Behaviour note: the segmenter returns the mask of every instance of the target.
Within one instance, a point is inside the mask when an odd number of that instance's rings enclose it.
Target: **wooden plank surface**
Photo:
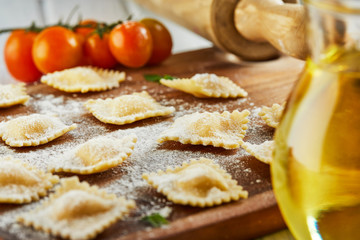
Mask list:
[[[99,93],[77,94],[69,94],[58,91],[43,84],[30,85],[27,89],[32,98],[27,105],[0,110],[0,122],[19,116],[37,112],[57,115],[66,123],[77,123],[79,128],[52,142],[39,147],[11,148],[0,142],[0,155],[11,154],[43,169],[52,159],[61,157],[61,154],[71,149],[78,144],[95,136],[108,134],[123,135],[134,133],[138,135],[139,139],[133,154],[123,165],[101,173],[88,176],[80,176],[80,178],[116,194],[125,196],[136,201],[138,207],[127,219],[116,223],[99,235],[96,239],[187,239],[246,239],[258,237],[281,229],[285,226],[277,207],[271,188],[269,166],[250,156],[242,149],[228,150],[206,146],[185,145],[173,142],[156,145],[156,137],[178,117],[198,111],[228,111],[249,109],[251,113],[249,127],[245,140],[254,143],[259,143],[272,138],[274,130],[264,125],[256,114],[261,106],[281,103],[286,99],[303,66],[303,62],[287,57],[265,62],[253,63],[242,62],[216,49],[211,48],[174,55],[160,66],[138,69],[119,69],[127,71],[127,80],[117,89]],[[202,156],[213,159],[231,174],[249,193],[249,198],[212,208],[196,208],[173,204],[141,180],[142,173],[179,165],[184,161]],[[149,119],[122,126],[103,124],[97,120],[82,107],[82,103],[88,99],[112,97],[145,90],[164,105],[176,107],[176,113],[171,117]],[[146,82],[143,78],[144,73],[168,74],[180,77],[186,77],[205,72],[227,76],[248,91],[250,97],[235,99],[202,99],[153,83]],[[21,206],[0,204],[0,237],[7,239],[52,239],[50,236],[16,224],[14,220],[16,215],[34,208],[39,202]],[[152,229],[140,220],[143,215],[159,211],[165,207],[172,209],[169,218],[171,224],[164,228]],[[61,178],[72,174],[61,174]]]

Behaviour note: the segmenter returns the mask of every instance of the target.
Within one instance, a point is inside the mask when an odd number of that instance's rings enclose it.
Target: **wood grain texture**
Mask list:
[[[142,171],[156,171],[161,164],[163,170],[168,164],[172,166],[177,165],[193,156],[212,155],[222,167],[230,173],[249,193],[249,198],[211,208],[197,208],[173,204],[149,186],[142,185],[134,189],[129,188],[138,208],[127,219],[116,223],[99,235],[97,239],[115,239],[119,240],[140,239],[246,239],[258,237],[276,231],[285,227],[272,192],[269,166],[248,155],[242,150],[228,150],[206,146],[184,145],[173,141],[156,146],[148,151],[144,159],[136,159],[136,151],[141,151],[141,145],[136,146],[134,153],[124,165],[99,174],[79,177],[80,179],[104,188],[117,189],[120,180],[136,169],[140,178]],[[113,97],[142,90],[145,86],[148,92],[157,100],[168,106],[167,102],[174,100],[180,104],[174,106],[178,113],[198,110],[221,111],[225,108],[229,111],[248,109],[253,110],[263,105],[283,102],[287,97],[303,66],[303,62],[289,57],[282,57],[273,61],[254,63],[244,62],[213,48],[174,55],[160,66],[137,69],[124,69],[130,78],[117,89],[100,93],[76,94],[67,94],[51,88],[43,84],[28,85],[27,91],[34,98],[51,94],[55,97],[63,96],[66,101],[84,101],[91,98]],[[144,73],[168,74],[180,77],[191,77],[194,73],[213,73],[228,77],[248,91],[249,95],[248,99],[199,99],[187,94],[154,83],[146,82],[143,78]],[[163,118],[154,118],[123,126],[115,126],[101,123],[88,114],[80,114],[78,133],[85,132],[92,126],[102,126],[101,131],[95,129],[88,136],[82,135],[84,139],[75,139],[71,133],[43,146],[18,149],[13,149],[13,155],[24,157],[52,150],[51,156],[61,155],[55,146],[70,145],[75,141],[84,141],[92,137],[118,131],[141,129],[146,133],[152,134],[151,129],[164,122],[171,123],[175,117]],[[169,219],[171,223],[167,228],[149,229],[147,225],[139,220],[144,211],[155,206],[168,206],[173,209]],[[257,142],[271,139],[275,130],[260,122],[252,122],[246,136],[247,141]],[[15,116],[36,112],[35,98],[26,106],[17,106],[0,111],[0,122]],[[0,218],[14,211],[20,212],[37,205],[37,202],[24,207],[0,204]],[[27,234],[25,239],[52,239],[46,235],[33,235],[34,230],[21,226],[18,230]],[[21,234],[12,231],[9,237],[9,229],[0,229],[0,237],[7,239],[23,239]],[[77,117],[76,112],[68,112],[63,118]],[[171,152],[177,152],[178,160],[171,157]],[[7,148],[1,140],[0,148]],[[70,175],[61,173],[62,178]],[[37,164],[30,159],[30,164]],[[152,162],[147,162],[149,158]]]
[[[267,42],[283,53],[300,59],[305,59],[308,55],[309,52],[305,40],[305,9],[303,5],[297,4],[283,3],[282,1],[272,0],[240,0],[235,8],[235,25],[238,32],[250,41],[261,43]]]

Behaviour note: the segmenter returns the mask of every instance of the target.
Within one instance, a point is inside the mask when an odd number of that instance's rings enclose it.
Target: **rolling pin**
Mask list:
[[[280,52],[301,59],[305,59],[308,52],[305,41],[305,27],[304,25],[305,13],[304,7],[295,0],[288,0],[284,2],[281,0],[134,0],[140,5],[148,9],[174,21],[211,41],[218,47],[226,51],[234,54],[245,60],[267,60],[278,56]]]

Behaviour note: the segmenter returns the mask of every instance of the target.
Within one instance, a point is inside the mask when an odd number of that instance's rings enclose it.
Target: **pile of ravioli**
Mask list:
[[[120,137],[99,136],[82,143],[60,156],[58,161],[49,166],[47,173],[26,163],[26,159],[17,159],[10,155],[0,157],[0,203],[22,204],[36,201],[47,195],[48,191],[54,187],[54,191],[36,208],[19,216],[16,221],[63,238],[76,239],[91,239],[113,223],[125,217],[136,207],[134,201],[109,193],[85,182],[80,182],[77,176],[59,179],[55,172],[68,172],[76,174],[91,174],[101,172],[120,165],[135,151],[137,136],[132,134],[127,136]],[[191,159],[174,169],[160,170],[156,173],[143,173],[143,179],[174,203],[199,207],[210,207],[242,198],[247,198],[248,194],[229,174],[211,159]],[[246,134],[249,110],[230,112],[197,112],[177,118],[170,127],[159,135],[158,142],[160,144],[166,141],[177,141],[183,144],[191,144],[235,149],[242,147],[258,159],[266,163],[271,163],[274,141],[267,141],[259,145],[253,144],[243,141]],[[123,125],[151,117],[162,117],[171,115],[175,111],[175,107],[166,107],[157,102],[148,92],[144,91],[105,99],[92,99],[85,102],[84,107],[98,120],[107,124]],[[77,128],[76,124],[66,125],[58,117],[34,113],[5,121],[0,123],[0,138],[10,147],[32,147],[45,144]],[[125,79],[125,73],[88,67],[78,67],[42,76],[41,82],[65,92],[95,92],[108,90],[119,86]],[[188,79],[160,80],[161,84],[193,95],[199,98],[235,98],[247,96],[247,92],[228,78],[210,74],[197,74]],[[10,107],[19,104],[24,104],[31,98],[26,93],[25,84],[9,85],[0,86],[0,108]],[[282,114],[284,105],[275,104],[271,107],[263,107],[259,114],[269,126],[276,127]]]

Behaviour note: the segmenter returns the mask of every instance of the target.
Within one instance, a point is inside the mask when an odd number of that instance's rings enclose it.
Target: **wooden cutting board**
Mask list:
[[[26,106],[18,106],[0,110],[0,121],[32,113],[57,114],[65,123],[78,123],[78,128],[60,138],[39,147],[11,148],[0,141],[0,155],[11,154],[45,170],[47,164],[78,144],[98,135],[114,134],[125,135],[129,133],[136,133],[139,139],[132,156],[120,166],[102,173],[86,176],[79,176],[81,180],[94,184],[108,191],[135,200],[138,207],[129,217],[116,223],[99,235],[96,239],[115,239],[119,240],[146,239],[250,239],[270,233],[285,227],[279,211],[272,191],[269,166],[248,155],[243,149],[229,150],[207,146],[184,145],[176,142],[156,143],[157,136],[173,122],[175,118],[198,111],[228,111],[249,109],[251,113],[249,127],[245,140],[254,143],[260,143],[273,137],[274,129],[265,125],[256,114],[262,106],[285,101],[303,66],[303,62],[289,57],[282,57],[272,61],[252,63],[240,61],[233,56],[224,53],[213,48],[174,55],[160,66],[137,69],[119,69],[127,72],[127,80],[117,89],[99,93],[75,94],[64,93],[40,83],[28,86],[26,91],[33,97]],[[211,208],[197,208],[173,204],[157,192],[141,179],[142,173],[179,165],[184,161],[203,156],[213,159],[231,174],[249,193],[249,198]],[[176,107],[176,112],[173,116],[153,118],[122,126],[104,124],[94,118],[82,105],[87,99],[112,97],[145,90],[164,105]],[[167,74],[179,77],[189,77],[197,73],[212,73],[228,77],[241,86],[250,94],[247,98],[229,99],[200,99],[155,83],[144,81],[143,73]],[[21,206],[0,204],[0,235],[5,239],[53,239],[51,236],[14,223],[16,215],[32,209],[37,206],[38,202]],[[160,211],[165,207],[172,210],[169,218],[170,224],[161,228],[153,228],[139,220],[145,215]],[[72,176],[72,174],[59,174],[60,177]]]

